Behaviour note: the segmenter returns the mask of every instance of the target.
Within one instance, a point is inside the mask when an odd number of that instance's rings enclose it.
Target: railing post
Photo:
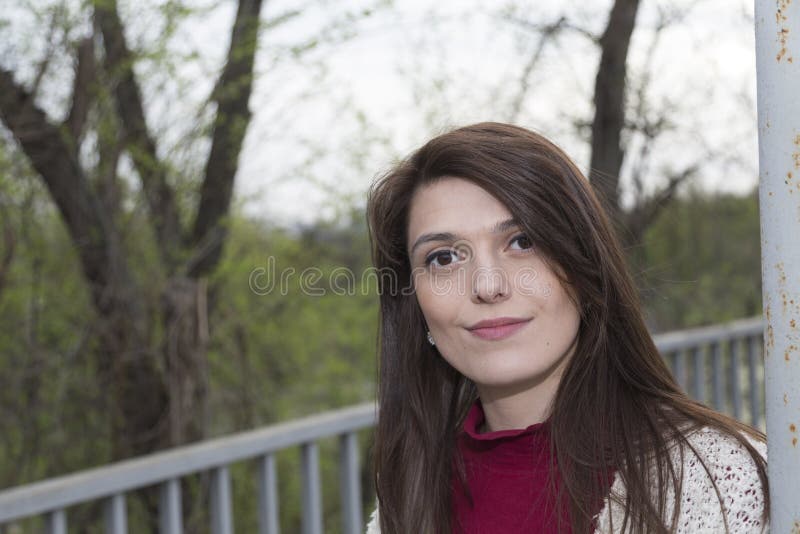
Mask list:
[[[759,361],[759,350],[760,336],[748,336],[747,341],[748,371],[750,398],[750,413],[751,415],[750,424],[754,427],[758,428],[761,421],[761,408],[760,383],[758,375]]]
[[[686,353],[683,349],[675,351],[673,356],[674,366],[673,370],[675,378],[683,391],[687,391],[686,376],[686,367],[685,363]]]
[[[48,515],[46,522],[46,534],[67,534],[67,524],[65,510],[61,509],[50,512]]]
[[[722,349],[722,344],[720,340],[715,340],[711,345],[712,367],[712,404],[714,409],[720,411],[725,411],[725,400],[723,397],[723,380]]]
[[[233,530],[231,503],[230,478],[228,466],[220,466],[212,470],[211,485],[211,508],[212,534],[232,534]]]
[[[358,441],[356,432],[351,432],[340,436],[340,466],[341,500],[344,534],[360,534],[362,518],[360,478],[359,476]]]
[[[183,529],[182,524],[182,517],[181,492],[180,479],[173,478],[161,484],[160,491],[160,507],[159,512],[160,530],[160,534],[182,534]]]
[[[695,346],[690,351],[693,364],[693,392],[694,398],[700,402],[705,403],[706,398],[705,375],[705,352],[704,347]]]
[[[800,94],[800,1],[782,0],[755,0],[755,19],[759,148],[759,197],[761,236],[765,352],[766,416],[768,439],[768,469],[771,497],[771,531],[778,533],[795,532],[800,524],[800,508],[798,504],[798,482],[800,476],[800,340],[800,221],[800,106],[797,99]]]
[[[741,384],[739,370],[740,360],[739,356],[740,350],[740,340],[732,337],[729,341],[729,383],[732,402],[732,414],[734,418],[742,420],[742,399]]]
[[[317,444],[313,442],[309,442],[302,445],[302,494],[303,498],[302,529],[303,534],[322,534],[322,519],[318,448]]]
[[[262,457],[258,461],[258,499],[259,534],[279,534],[279,523],[277,499],[277,475],[274,454],[270,453]]]
[[[124,494],[116,494],[106,499],[105,506],[105,530],[106,534],[127,534],[127,523],[125,499]]]

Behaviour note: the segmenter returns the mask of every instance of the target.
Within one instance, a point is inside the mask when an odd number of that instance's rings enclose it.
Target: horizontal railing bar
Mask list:
[[[0,523],[49,511],[159,483],[171,479],[252,458],[293,446],[373,426],[376,418],[376,403],[370,402],[303,418],[225,437],[218,438],[125,461],[7,490],[0,493]]]
[[[661,353],[683,350],[698,346],[707,345],[716,341],[753,336],[762,334],[764,329],[764,322],[761,316],[728,322],[724,324],[668,332],[654,335],[653,340]]]

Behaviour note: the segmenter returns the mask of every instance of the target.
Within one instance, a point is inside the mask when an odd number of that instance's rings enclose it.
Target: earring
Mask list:
[[[427,339],[429,343],[433,346],[435,346],[435,342],[430,332],[431,331],[427,331]]]

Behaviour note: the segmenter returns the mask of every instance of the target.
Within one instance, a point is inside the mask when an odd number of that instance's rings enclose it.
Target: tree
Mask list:
[[[539,42],[528,63],[524,66],[518,94],[512,109],[512,118],[518,117],[528,88],[528,79],[542,54],[544,47],[563,32],[570,32],[588,38],[600,51],[592,96],[593,115],[589,125],[576,121],[580,129],[589,126],[589,142],[591,147],[588,177],[616,225],[625,248],[630,248],[641,243],[645,231],[675,196],[679,187],[690,180],[698,170],[697,163],[666,170],[666,183],[648,196],[643,193],[645,165],[632,165],[632,181],[636,198],[633,206],[626,209],[621,204],[620,178],[625,159],[644,161],[655,139],[670,128],[669,114],[672,110],[664,109],[652,114],[648,105],[646,93],[652,80],[652,60],[663,30],[685,19],[692,7],[683,9],[658,6],[658,18],[646,56],[645,72],[634,83],[628,75],[628,59],[631,40],[635,29],[640,0],[614,0],[603,33],[598,35],[562,15],[552,23],[542,24],[508,14],[506,19],[538,35]],[[636,102],[633,107],[627,102],[631,89],[635,92]],[[636,134],[644,140],[635,148],[630,140]]]
[[[146,122],[144,98],[133,67],[137,60],[127,43],[116,0],[96,0],[92,5],[93,33],[77,43],[73,88],[67,118],[57,123],[37,102],[37,82],[28,88],[16,80],[13,72],[0,67],[0,117],[42,179],[60,213],[75,248],[99,326],[98,372],[102,381],[108,379],[112,396],[113,458],[122,458],[200,439],[204,434],[209,295],[206,280],[217,264],[227,237],[226,217],[229,212],[239,153],[250,118],[248,103],[253,84],[253,70],[262,0],[239,0],[225,63],[210,99],[216,106],[211,130],[211,146],[199,188],[196,208],[190,224],[182,223],[175,191],[169,181],[169,165],[158,154],[156,141]],[[122,153],[128,155],[140,180],[156,245],[158,270],[164,275],[159,288],[160,305],[154,309],[147,300],[145,284],[154,282],[136,277],[132,252],[122,238],[119,199],[112,191],[119,189],[118,163]],[[81,162],[80,153],[92,107],[102,105],[101,90],[107,86],[114,109],[115,135],[98,135],[98,163],[92,168]]]
[[[621,135],[625,120],[625,104],[627,57],[640,0],[615,0],[604,33],[598,41],[601,53],[594,89],[594,104],[595,110],[591,133],[591,155],[589,177],[610,211],[613,219],[618,220],[620,215],[618,180],[623,158],[623,150],[621,146]]]

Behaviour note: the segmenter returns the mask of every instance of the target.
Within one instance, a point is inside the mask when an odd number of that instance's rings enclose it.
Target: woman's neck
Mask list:
[[[522,429],[544,421],[549,417],[560,376],[531,387],[505,388],[496,388],[477,386],[478,392],[485,417],[484,421],[478,431],[482,433],[506,430]]]

